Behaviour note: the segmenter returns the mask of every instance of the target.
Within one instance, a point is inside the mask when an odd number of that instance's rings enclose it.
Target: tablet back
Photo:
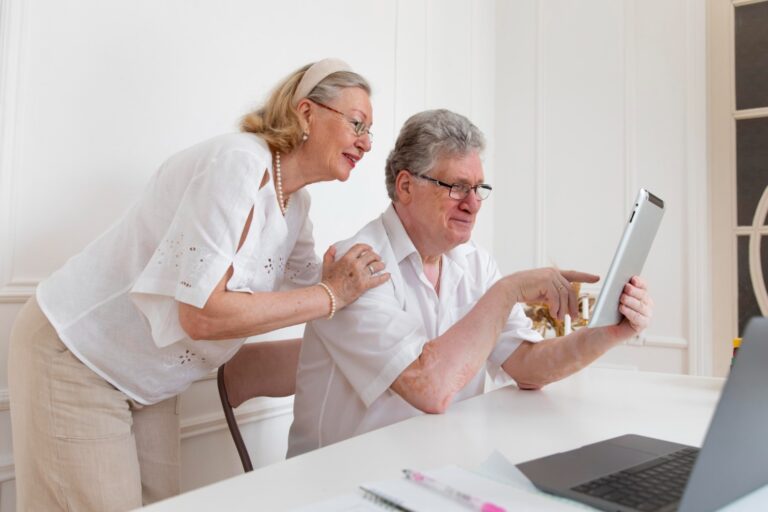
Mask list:
[[[625,284],[635,275],[640,275],[644,264],[661,221],[664,211],[664,202],[660,198],[641,188],[637,196],[633,210],[628,221],[608,272],[590,320],[589,327],[596,327],[606,325],[614,325],[620,322],[623,316],[618,310],[619,300]]]

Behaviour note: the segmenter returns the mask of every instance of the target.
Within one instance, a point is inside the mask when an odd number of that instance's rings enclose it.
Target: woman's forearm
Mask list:
[[[243,292],[221,291],[214,292],[202,309],[183,303],[179,303],[179,319],[182,327],[193,340],[223,340],[252,336],[327,316],[331,310],[330,296],[321,286],[311,286],[295,290],[285,291],[245,293]]]

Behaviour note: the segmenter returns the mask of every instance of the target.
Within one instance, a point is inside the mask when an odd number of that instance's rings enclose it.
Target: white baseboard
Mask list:
[[[182,421],[181,428],[181,440],[229,428],[222,413],[220,412],[201,415]],[[236,417],[240,426],[258,422],[285,415],[292,414],[293,408],[293,402],[291,400],[278,404],[264,404],[252,409],[241,407],[241,411],[236,412]]]
[[[15,467],[13,463],[9,464],[0,465],[0,485],[6,482],[15,480]]]
[[[0,303],[8,303],[10,304],[17,303],[24,304],[30,297],[34,295],[37,284],[37,282],[24,282],[22,283],[9,283],[4,286],[0,287]]]

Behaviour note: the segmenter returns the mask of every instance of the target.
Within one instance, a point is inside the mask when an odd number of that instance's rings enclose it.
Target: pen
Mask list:
[[[366,497],[372,501],[384,504],[386,506],[394,510],[401,512],[417,512],[407,507],[395,498],[385,494],[378,490],[374,490],[364,486],[360,486],[360,489],[364,492]]]
[[[482,500],[447,486],[424,474],[414,470],[404,469],[403,471],[405,478],[418,484],[426,487],[473,510],[480,512],[507,512],[504,508]]]

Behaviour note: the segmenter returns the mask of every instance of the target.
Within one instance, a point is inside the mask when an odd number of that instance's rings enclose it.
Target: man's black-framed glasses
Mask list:
[[[483,183],[472,186],[460,183],[450,184],[428,176],[424,176],[411,173],[414,176],[434,183],[440,186],[450,189],[449,193],[449,197],[456,200],[462,200],[466,198],[470,191],[474,191],[477,198],[482,201],[486,199],[490,196],[492,189],[491,185]]]
[[[355,135],[359,137],[366,135],[372,140],[373,136],[372,132],[370,130],[370,126],[363,122],[353,118],[329,106],[314,100],[310,100],[319,106],[337,114],[341,116],[352,125]]]

